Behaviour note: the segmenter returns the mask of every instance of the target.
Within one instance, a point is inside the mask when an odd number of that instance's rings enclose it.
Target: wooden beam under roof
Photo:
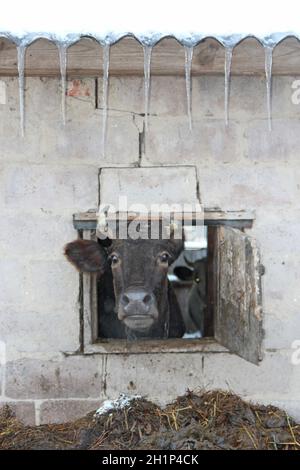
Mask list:
[[[95,40],[88,38],[83,38],[78,42],[68,48],[68,77],[73,78],[102,76],[102,48]],[[125,37],[111,47],[110,64],[110,72],[111,76],[130,75],[143,75],[143,50],[141,44],[132,37]],[[30,76],[43,76],[56,77],[60,75],[58,52],[56,45],[45,39],[39,39],[30,45],[27,50],[26,56],[25,75]],[[172,38],[164,38],[154,47],[152,55],[151,70],[151,75],[184,75],[184,47]],[[264,50],[260,43],[254,38],[247,38],[234,48],[232,64],[232,75],[264,75]],[[214,39],[209,38],[195,46],[192,67],[192,75],[219,74],[224,75],[224,47]],[[281,42],[274,50],[273,61],[273,75],[300,75],[300,42],[295,38],[290,37]],[[0,76],[17,76],[17,55],[16,46],[7,39],[0,38]]]

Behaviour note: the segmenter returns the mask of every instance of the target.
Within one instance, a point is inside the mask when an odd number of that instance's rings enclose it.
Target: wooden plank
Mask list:
[[[78,42],[68,48],[68,77],[94,77],[102,75],[102,47],[95,41],[89,38],[83,38]],[[141,44],[133,38],[127,36],[111,47],[110,68],[110,75],[114,76],[125,75],[143,75],[143,52]],[[26,55],[25,72],[26,76],[60,76],[57,46],[47,40],[41,38],[29,46]],[[164,38],[153,49],[151,68],[152,75],[184,75],[184,48],[174,38]],[[263,48],[255,38],[247,38],[234,49],[232,64],[232,75],[264,75],[264,53]],[[208,38],[197,45],[194,49],[192,69],[192,75],[217,74],[224,75],[224,48],[214,39]],[[274,49],[273,75],[300,75],[300,43],[294,38],[287,38]],[[15,45],[4,38],[0,38],[0,76],[17,76],[17,55]]]
[[[261,360],[262,328],[261,269],[259,254],[254,239],[243,233],[230,227],[219,227],[218,229],[215,265],[215,337],[222,345],[246,360],[256,364]]]
[[[173,339],[161,340],[138,340],[134,341],[120,340],[99,340],[95,343],[85,347],[84,353],[89,354],[152,354],[173,353],[177,354],[182,353],[221,353],[228,352],[228,350],[219,344],[213,339],[209,338],[191,339],[171,338]]]
[[[207,305],[205,310],[204,327],[204,335],[210,337],[214,337],[214,322],[215,300],[215,289],[214,282],[215,278],[214,273],[214,266],[217,231],[217,227],[209,226],[207,230],[207,273],[206,278],[207,300]]]
[[[245,211],[223,211],[211,209],[204,209],[204,225],[229,225],[238,228],[251,228],[255,217],[253,212]],[[81,230],[96,229],[97,223],[97,216],[96,212],[85,212],[81,213],[73,214],[73,224],[76,230]],[[137,218],[136,214],[118,213],[116,218],[119,220],[123,220],[127,217],[129,221]],[[185,220],[186,222],[190,221],[192,223],[195,218],[195,213],[185,213]],[[140,221],[149,220],[149,215],[144,215],[140,214],[138,218]],[[180,212],[179,214],[173,214],[175,220],[181,220],[182,216]],[[160,220],[161,216],[157,217],[151,217],[152,220]]]
[[[83,341],[84,349],[95,342],[98,336],[98,319],[97,296],[97,275],[88,273],[78,274],[82,276],[83,282]],[[83,230],[83,239],[90,240],[96,240],[95,232],[88,230]]]

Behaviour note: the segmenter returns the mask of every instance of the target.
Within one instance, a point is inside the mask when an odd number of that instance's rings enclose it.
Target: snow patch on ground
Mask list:
[[[123,409],[129,406],[135,400],[140,399],[143,397],[139,395],[128,395],[121,393],[117,399],[113,400],[105,400],[101,407],[98,408],[95,413],[95,417],[117,410]]]

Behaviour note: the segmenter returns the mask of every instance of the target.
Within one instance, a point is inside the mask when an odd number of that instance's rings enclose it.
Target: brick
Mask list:
[[[50,401],[50,400],[42,403],[40,407],[40,424],[55,423],[62,423],[77,419],[86,415],[86,414],[96,410],[101,404],[101,400],[56,400]]]
[[[26,358],[7,363],[6,370],[6,395],[10,398],[34,398],[38,399],[49,398],[96,398],[100,397],[102,389],[102,379],[99,373],[99,358],[91,356],[71,356],[60,361],[56,360],[50,360],[32,359]]]

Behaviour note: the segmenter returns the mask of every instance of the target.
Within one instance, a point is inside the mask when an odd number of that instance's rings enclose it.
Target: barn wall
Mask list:
[[[251,232],[259,241],[266,272],[264,278],[265,356],[260,366],[252,365],[226,352],[195,354],[142,354],[133,356],[101,355],[65,355],[79,348],[78,274],[64,259],[62,253],[63,245],[77,236],[72,224],[72,213],[97,207],[99,167],[135,165],[138,160],[143,127],[143,82],[141,78],[112,78],[110,90],[110,109],[106,158],[101,157],[101,110],[95,108],[95,81],[91,79],[69,83],[69,96],[67,100],[67,127],[63,129],[60,122],[60,92],[58,79],[29,78],[26,84],[26,135],[24,139],[19,138],[18,87],[16,78],[2,79],[0,109],[0,204],[2,220],[0,234],[0,359],[1,375],[0,402],[9,402],[26,422],[40,423],[66,420],[94,409],[107,397],[115,397],[122,391],[144,394],[163,404],[189,388],[201,387],[229,389],[251,400],[279,404],[300,420],[300,367],[291,363],[292,342],[300,338],[299,290],[300,236],[300,105],[291,103],[293,77],[278,77],[274,78],[273,133],[267,131],[264,79],[257,77],[234,77],[231,89],[230,125],[227,130],[224,125],[223,78],[205,76],[193,80],[194,135],[190,135],[186,114],[185,85],[183,78],[155,77],[152,82],[150,127],[146,142],[146,154],[142,155],[141,165],[193,164],[197,166],[202,202],[207,206],[220,206],[223,210],[243,209],[256,211],[256,221]]]

